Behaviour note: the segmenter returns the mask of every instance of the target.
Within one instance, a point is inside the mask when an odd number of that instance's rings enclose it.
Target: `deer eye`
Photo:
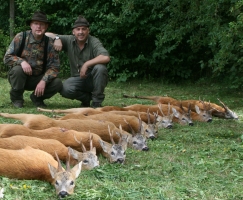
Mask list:
[[[133,144],[137,144],[137,142],[135,141],[133,141]]]
[[[71,180],[70,185],[74,185],[74,181],[72,181]]]
[[[150,132],[147,130],[146,128],[146,132]]]
[[[111,155],[115,155],[115,153],[113,152],[111,152]]]
[[[88,160],[83,160],[83,164],[84,162],[85,164],[88,163]]]
[[[124,152],[124,155],[126,155],[126,152]]]
[[[56,180],[55,184],[58,186],[59,184]]]

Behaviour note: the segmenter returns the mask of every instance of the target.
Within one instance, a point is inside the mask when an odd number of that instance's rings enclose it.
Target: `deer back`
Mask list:
[[[32,136],[16,135],[14,135],[14,136],[6,138],[0,138],[0,148],[16,150],[26,148],[24,147],[29,146],[33,148],[42,150],[50,154],[54,157],[55,157],[55,152],[57,153],[59,157],[62,161],[66,161],[68,154],[68,150],[66,146],[62,143],[57,140],[53,139],[43,139]]]

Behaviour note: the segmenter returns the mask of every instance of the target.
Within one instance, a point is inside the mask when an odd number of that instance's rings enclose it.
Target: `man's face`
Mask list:
[[[33,33],[34,37],[38,39],[38,38],[42,38],[42,37],[46,31],[48,27],[48,24],[44,22],[36,21],[32,21],[30,25],[31,31],[32,29],[32,35]]]
[[[81,27],[77,27],[73,29],[73,34],[76,38],[78,42],[86,42],[87,39],[89,34],[89,28],[85,26],[79,26]]]

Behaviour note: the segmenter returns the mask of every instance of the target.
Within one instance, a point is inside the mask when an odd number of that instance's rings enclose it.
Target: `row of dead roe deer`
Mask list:
[[[60,120],[55,120],[44,115],[24,114],[16,114],[0,113],[0,116],[20,120],[23,124],[23,125],[32,129],[37,129],[41,131],[39,132],[49,132],[44,130],[42,131],[40,130],[48,128],[56,129],[53,127],[62,127],[69,130],[69,131],[74,130],[83,132],[85,131],[89,131],[98,135],[102,138],[101,139],[107,142],[111,142],[108,127],[109,126],[112,132],[117,134],[113,134],[114,139],[115,143],[119,141],[119,133],[123,136],[124,135],[128,135],[128,146],[138,150],[147,150],[148,148],[145,142],[144,136],[140,136],[139,133],[131,135],[127,132],[122,130],[121,128],[117,128],[114,124],[110,122],[91,120],[80,120],[76,119]],[[55,139],[60,138],[60,134],[57,133],[57,135]],[[63,130],[59,128],[56,128],[57,132]],[[52,132],[56,132],[53,129]],[[17,131],[12,130],[15,132]]]
[[[237,114],[227,107],[222,101],[218,99],[220,103],[222,106],[219,105],[215,103],[207,102],[199,100],[178,100],[171,97],[163,96],[135,96],[132,98],[135,98],[151,100],[157,103],[165,104],[170,103],[170,104],[178,106],[179,104],[183,104],[181,105],[186,106],[190,104],[192,105],[192,111],[195,111],[197,105],[200,109],[205,109],[205,104],[207,110],[212,110],[212,114],[213,116],[225,119],[235,119],[237,120],[239,118]],[[132,96],[125,95],[125,97],[132,97]]]
[[[117,127],[119,127],[121,124],[122,129],[128,132],[130,131],[130,129],[126,123],[127,121],[133,129],[137,132],[139,131],[137,130],[143,131],[140,133],[146,136],[146,137],[150,139],[154,139],[156,137],[157,131],[146,123],[142,121],[142,129],[139,129],[140,124],[139,119],[139,117],[124,115],[116,114],[108,112],[103,112],[101,113],[95,114],[86,116],[86,115],[79,113],[74,113],[65,115],[64,117],[60,118],[60,120],[73,119],[81,119],[81,120],[85,119],[102,120],[111,122]]]
[[[205,106],[208,105],[202,101],[200,103],[201,106],[190,104],[191,103],[185,104],[180,103],[182,102],[178,102],[175,105],[173,101],[170,102],[170,101],[166,103],[162,103],[158,102],[158,106],[159,104],[163,105],[164,108],[170,104],[172,111],[176,110],[179,113],[183,114],[183,118],[185,119],[189,117],[193,121],[207,122],[211,122],[212,120],[212,109],[207,109],[209,108]],[[134,104],[136,105],[126,106],[125,109],[137,110],[141,108],[139,107],[143,107],[140,109],[146,109],[144,108],[150,107],[150,110],[156,108],[156,105],[148,105]],[[129,98],[138,98],[140,97],[136,96],[123,95],[124,97]],[[167,109],[163,109],[163,110],[165,113]],[[187,108],[188,112],[185,111]]]
[[[40,180],[49,182],[54,185],[57,196],[64,197],[73,193],[75,185],[75,181],[81,172],[82,162],[81,162],[76,165],[70,170],[69,161],[68,159],[66,165],[67,166],[65,171],[62,167],[57,155],[57,162],[50,154],[38,149],[32,148],[28,146],[23,149],[19,150],[14,150],[4,149],[0,148],[0,163],[1,161],[0,170],[0,175],[10,178],[22,179],[27,180],[27,179],[32,180]]]
[[[84,143],[85,148],[89,149],[91,151],[87,154],[93,158],[97,154],[101,154],[105,156],[111,162],[117,162],[119,158],[118,159],[116,155],[121,153],[116,151],[117,150],[112,151],[114,147],[108,142],[103,141],[100,136],[96,134],[92,134],[92,143],[95,148],[90,149],[90,133],[88,132],[82,132],[73,130],[69,130],[62,128],[56,127],[52,127],[47,129],[39,130],[34,130],[19,124],[0,124],[0,137],[3,138],[11,137],[17,135],[31,136],[43,139],[53,139],[58,141],[65,145],[66,147],[70,147],[77,151],[71,151],[77,154],[75,157],[83,157],[82,149],[83,151],[83,149],[81,145],[76,141],[82,141],[83,145]],[[112,155],[107,154],[107,149],[110,149],[110,152]],[[87,157],[86,156],[86,161],[89,161]],[[123,147],[122,150],[126,150]],[[93,160],[89,162],[94,162],[94,160]],[[106,147],[103,151],[104,146]],[[102,142],[102,146],[101,146],[101,142]],[[91,155],[89,154],[93,154],[93,156]]]

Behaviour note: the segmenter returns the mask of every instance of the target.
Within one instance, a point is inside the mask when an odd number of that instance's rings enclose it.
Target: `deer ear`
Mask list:
[[[195,109],[198,114],[200,114],[200,110],[198,106],[196,105],[195,104]]]
[[[93,147],[92,151],[95,155],[96,153],[96,147]]]
[[[108,149],[110,149],[112,145],[108,143],[103,141],[104,140],[99,140],[101,146],[104,152],[108,153]]]
[[[172,111],[175,117],[178,118],[179,118],[179,113],[176,109],[172,107]]]
[[[49,163],[48,164],[49,170],[52,177],[54,179],[57,172],[57,169],[54,167]]]
[[[68,147],[68,151],[73,158],[77,160],[78,160],[78,154],[79,152],[75,150],[70,147]]]
[[[82,161],[80,162],[74,166],[71,170],[72,175],[76,178],[78,178],[79,174],[81,173],[82,165]]]

